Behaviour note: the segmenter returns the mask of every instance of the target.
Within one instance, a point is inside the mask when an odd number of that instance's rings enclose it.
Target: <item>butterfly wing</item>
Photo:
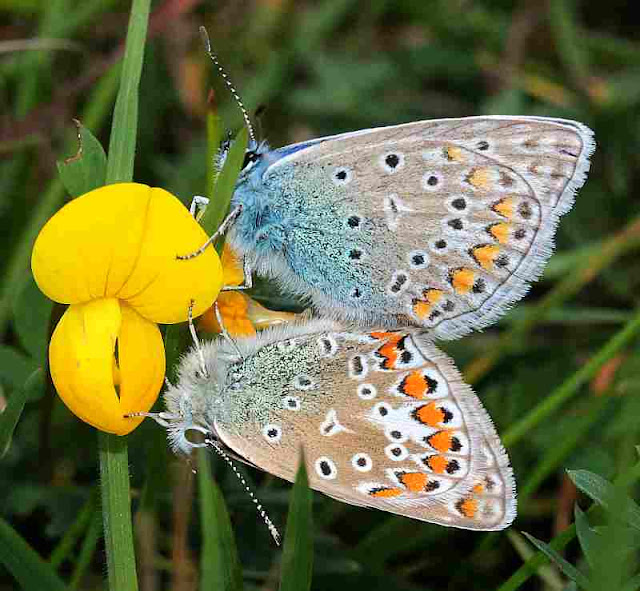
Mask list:
[[[344,333],[324,322],[313,322],[293,331],[269,331],[254,342],[242,367],[231,370],[234,391],[229,393],[228,403],[234,405],[233,415],[221,416],[213,427],[221,441],[244,460],[289,481],[294,481],[300,449],[304,448],[311,487],[345,502],[379,509],[424,521],[467,529],[494,530],[506,528],[516,515],[515,486],[509,462],[489,417],[471,388],[464,383],[448,357],[413,332]]]
[[[245,188],[237,194],[256,218],[256,243],[237,233],[232,238],[237,249],[255,256],[258,270],[271,275],[292,291],[311,298],[316,307],[329,316],[374,324],[417,325],[430,329],[437,338],[453,338],[491,323],[526,292],[530,283],[539,276],[553,248],[553,237],[560,216],[571,208],[576,190],[584,183],[594,145],[591,131],[579,122],[531,117],[478,117],[474,118],[427,121],[344,134],[288,147],[271,153],[272,163],[254,184],[255,194]],[[250,209],[256,202],[273,215],[264,217]],[[273,247],[259,255],[259,245],[266,243]],[[260,227],[260,219],[268,218],[269,223]]]

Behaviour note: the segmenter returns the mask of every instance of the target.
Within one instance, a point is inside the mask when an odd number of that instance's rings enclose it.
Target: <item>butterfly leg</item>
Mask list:
[[[208,205],[210,200],[206,197],[198,195],[194,195],[191,202],[189,210],[190,214],[195,218],[199,207],[203,209]]]
[[[252,288],[253,282],[252,278],[253,274],[253,268],[248,258],[245,255],[243,258],[243,274],[244,276],[243,283],[239,285],[234,285],[224,286],[221,291],[228,291],[247,290]]]
[[[196,257],[202,254],[208,246],[214,242],[219,237],[225,234],[230,227],[240,214],[243,206],[239,205],[231,211],[223,221],[214,234],[210,236],[208,240],[197,250],[195,252],[184,255],[176,255],[177,260],[188,260]]]
[[[229,335],[224,326],[224,325],[217,301],[214,304],[214,310],[217,321],[220,328],[222,337],[229,343],[230,343],[237,353],[239,358],[240,359],[244,360],[244,356],[240,350],[235,340]]]
[[[206,367],[205,360],[201,345],[196,332],[193,320],[193,312],[194,300],[191,300],[188,311],[188,318],[189,330],[196,350],[200,361],[201,366],[201,370],[204,377],[208,377],[208,373]]]

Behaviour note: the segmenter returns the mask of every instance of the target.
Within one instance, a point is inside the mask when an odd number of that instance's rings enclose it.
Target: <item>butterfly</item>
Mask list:
[[[509,461],[489,417],[471,388],[463,382],[452,361],[417,330],[347,330],[331,320],[322,319],[267,329],[254,337],[233,342],[221,339],[204,344],[201,351],[192,350],[180,363],[177,385],[169,385],[165,395],[166,412],[159,413],[174,451],[188,455],[195,445],[193,435],[203,433],[206,442],[251,465],[290,481],[295,479],[300,449],[304,448],[311,487],[341,501],[443,525],[476,530],[499,530],[508,526],[516,514],[515,485]]]
[[[254,272],[274,279],[284,290],[303,297],[321,316],[368,326],[417,326],[427,330],[433,339],[453,339],[491,324],[524,295],[551,255],[555,231],[561,215],[571,209],[575,194],[585,181],[594,144],[592,131],[580,122],[540,117],[485,116],[425,121],[357,131],[304,142],[272,150],[265,144],[250,143],[231,203],[233,219],[228,235],[228,242],[244,260],[247,281]]]

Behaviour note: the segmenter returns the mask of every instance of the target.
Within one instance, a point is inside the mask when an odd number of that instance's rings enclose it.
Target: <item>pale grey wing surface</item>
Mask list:
[[[350,504],[370,507],[428,522],[469,529],[494,530],[506,528],[516,516],[515,485],[507,457],[489,417],[471,388],[464,383],[449,358],[415,334],[407,331],[391,332],[349,333],[326,329],[327,323],[311,323],[295,332],[282,331],[261,336],[244,364],[231,372],[238,386],[228,394],[228,404],[234,405],[233,417],[219,419],[214,426],[218,438],[235,453],[264,470],[293,482],[300,450],[304,448],[311,487]]]
[[[320,141],[278,160],[263,175],[265,187],[282,192],[282,201],[277,207],[293,221],[283,257],[263,264],[286,286],[310,297],[323,313],[360,322],[423,326],[439,338],[454,338],[495,321],[514,302],[521,298],[541,272],[550,254],[559,217],[571,208],[575,193],[585,181],[594,144],[591,131],[579,122],[531,117],[474,117],[462,119],[434,120],[344,134]]]

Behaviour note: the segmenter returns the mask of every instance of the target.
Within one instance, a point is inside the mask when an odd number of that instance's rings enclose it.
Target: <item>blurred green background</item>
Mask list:
[[[488,114],[544,115],[581,120],[595,130],[597,147],[589,180],[558,231],[557,248],[540,283],[497,326],[444,346],[475,387],[505,440],[521,493],[519,515],[509,534],[484,534],[448,529],[347,506],[315,493],[315,541],[314,590],[500,590],[534,550],[517,532],[526,531],[547,542],[572,523],[574,503],[588,506],[563,470],[585,468],[611,480],[628,473],[638,461],[640,352],[635,319],[640,283],[637,255],[640,244],[640,38],[635,5],[631,2],[425,0],[226,1],[166,0],[153,3],[140,92],[140,113],[135,180],[170,190],[186,202],[204,190],[206,167],[205,111],[209,88],[229,129],[236,130],[242,121],[239,111],[202,50],[197,27],[206,25],[214,48],[252,113],[260,108],[259,134],[275,146],[333,133],[421,119]],[[28,271],[30,247],[43,222],[68,199],[57,175],[56,162],[76,151],[74,118],[79,118],[107,146],[129,9],[128,2],[104,0],[0,0],[0,413],[34,369],[44,364],[53,306],[36,289]],[[10,443],[0,451],[0,515],[44,558],[79,589],[104,589],[104,557],[96,508],[98,473],[95,431],[69,414],[44,378],[30,385],[29,399]],[[200,543],[196,487],[190,466],[169,454],[161,428],[147,422],[129,438],[140,589],[186,591],[197,587]],[[279,553],[232,472],[214,458],[213,467],[232,515],[247,589],[276,589]],[[242,468],[276,523],[284,524],[289,486],[267,475]],[[625,556],[612,573],[601,571],[593,588],[617,590],[615,577],[633,570],[638,541],[624,538],[610,553]],[[559,568],[547,565],[519,587],[523,589],[574,589]],[[567,546],[564,557],[586,570],[584,541]],[[15,582],[0,565],[0,590],[13,589]],[[598,364],[587,364],[605,346]]]

